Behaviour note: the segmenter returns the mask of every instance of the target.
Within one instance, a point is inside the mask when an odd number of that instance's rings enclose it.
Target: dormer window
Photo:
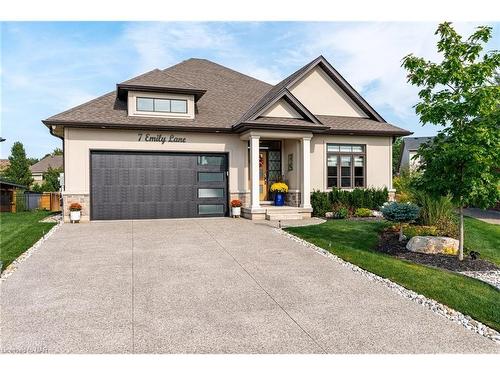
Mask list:
[[[184,94],[164,92],[128,91],[128,116],[167,118],[186,119],[194,119],[195,115],[195,96],[190,94]]]
[[[136,108],[138,112],[150,112],[173,113],[186,114],[188,109],[187,100],[175,99],[167,99],[147,97],[136,97]]]

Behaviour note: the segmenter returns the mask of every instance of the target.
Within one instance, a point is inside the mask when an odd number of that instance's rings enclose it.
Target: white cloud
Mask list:
[[[434,34],[436,23],[347,23],[325,24],[311,24],[305,28],[301,47],[288,53],[286,58],[290,62],[310,60],[322,53],[355,88],[361,92],[374,107],[391,109],[398,117],[408,117],[414,114],[413,106],[417,101],[417,89],[406,82],[406,73],[401,66],[402,58],[410,53],[430,59],[437,59],[436,44],[437,38]],[[458,24],[457,29],[463,35],[468,35],[473,29],[473,24]]]
[[[165,68],[191,57],[203,57],[208,55],[214,61],[241,72],[271,83],[275,83],[281,79],[281,72],[276,69],[260,64],[246,47],[245,42],[231,29],[231,25],[226,23],[164,22],[149,22],[145,23],[132,23],[127,25],[123,33],[123,43],[131,45],[138,57],[138,61],[136,65],[136,73],[139,74],[155,68]],[[249,23],[244,26],[252,29],[259,28],[259,23]]]
[[[208,50],[215,52],[227,52],[230,48],[236,44],[232,37],[219,25],[215,24],[158,22],[151,23],[131,23],[125,29],[123,34],[124,42],[132,45],[138,55],[139,61],[137,65],[137,71],[142,72],[157,68],[163,68],[179,62],[178,54],[198,54]]]

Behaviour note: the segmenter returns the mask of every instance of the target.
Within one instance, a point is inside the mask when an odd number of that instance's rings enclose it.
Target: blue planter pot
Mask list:
[[[276,192],[274,198],[274,205],[277,206],[283,206],[284,204],[285,198],[284,200],[285,195],[284,193]]]

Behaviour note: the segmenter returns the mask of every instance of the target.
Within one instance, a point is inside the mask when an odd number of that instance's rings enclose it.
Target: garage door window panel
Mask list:
[[[224,212],[224,205],[220,204],[199,204],[198,207],[198,213],[201,215],[206,215],[223,214]]]
[[[224,189],[222,188],[198,188],[198,198],[220,198],[224,197]]]

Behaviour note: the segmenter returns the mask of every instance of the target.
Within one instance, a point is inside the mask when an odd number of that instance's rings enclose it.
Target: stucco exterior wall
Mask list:
[[[336,83],[320,68],[317,67],[310,72],[298,81],[290,90],[293,95],[314,114],[321,115],[330,115],[359,117],[368,117],[355,102],[354,103]]]
[[[327,187],[326,144],[331,143],[360,144],[366,145],[366,187],[370,187],[381,188],[385,187],[392,189],[392,137],[368,136],[338,136],[316,135],[311,139],[311,191],[316,190],[327,191]]]
[[[245,193],[248,189],[248,173],[246,157],[247,151],[247,142],[240,140],[238,135],[209,133],[179,132],[138,131],[103,129],[87,129],[65,128],[65,167],[65,194],[90,194],[90,171],[89,167],[90,157],[90,150],[117,150],[140,151],[154,151],[203,152],[214,152],[229,153],[229,193]],[[143,140],[146,134],[153,136],[160,133],[164,136],[186,137],[186,143],[167,142],[163,144],[158,142],[148,142]],[[138,141],[139,134],[143,135],[142,141]]]
[[[250,191],[247,141],[237,134],[197,133],[191,132],[166,132],[127,130],[66,128],[64,132],[64,148],[65,190],[63,194],[66,198],[65,205],[72,199],[82,199],[88,204],[90,189],[90,150],[162,151],[183,152],[209,152],[228,153],[229,167],[229,199],[241,199],[246,207],[250,201]],[[392,138],[377,136],[347,136],[313,135],[311,141],[310,170],[310,191],[317,190],[327,191],[326,144],[331,143],[361,144],[366,145],[366,186],[392,189]],[[296,205],[300,203],[301,170],[302,170],[301,141],[297,133],[297,138],[292,138],[292,133],[282,132],[283,150],[283,173],[289,185],[291,195],[296,198],[292,203]],[[145,141],[145,135],[155,136],[159,133],[167,138],[173,135],[178,138],[186,138],[186,142],[155,142]],[[288,171],[288,154],[293,154],[293,171]],[[265,137],[266,132],[262,132],[262,139],[277,139],[278,132],[268,133],[274,136]],[[84,211],[82,220],[88,220],[88,214]],[[141,133],[143,140],[138,140]]]
[[[294,118],[303,118],[300,114],[286,102],[283,99],[277,102],[262,115],[264,117],[273,117]]]

